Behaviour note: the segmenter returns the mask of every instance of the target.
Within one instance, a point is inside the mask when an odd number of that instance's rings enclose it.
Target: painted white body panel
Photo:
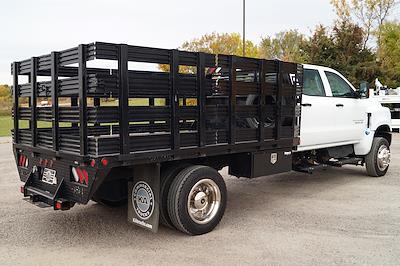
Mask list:
[[[313,96],[303,95],[302,104],[307,106],[302,107],[300,142],[297,151],[305,151],[353,144],[356,155],[364,155],[368,154],[371,148],[375,130],[380,126],[384,125],[391,126],[391,117],[390,110],[382,106],[377,100],[372,98],[366,99],[332,97],[332,93],[325,71],[331,72],[336,74],[346,81],[355,92],[355,89],[346,78],[336,71],[332,69],[320,66],[304,65],[304,69],[311,69],[318,70],[324,85],[326,96]],[[371,113],[370,125],[368,129],[368,113]]]
[[[394,95],[376,96],[374,95],[370,98],[376,99],[379,103],[384,104],[389,104],[393,103],[398,104],[400,103],[400,95]],[[392,126],[392,128],[400,129],[400,119],[393,119],[391,120]],[[398,112],[399,112],[398,108],[395,108],[391,111]]]

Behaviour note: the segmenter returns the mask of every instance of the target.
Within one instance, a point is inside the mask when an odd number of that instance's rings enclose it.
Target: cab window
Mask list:
[[[354,91],[346,81],[338,75],[334,73],[325,71],[325,73],[331,88],[332,93],[333,97],[355,98],[355,93]]]
[[[326,96],[325,91],[322,80],[318,71],[318,70],[309,69],[305,69],[304,72],[304,77],[303,92],[305,95],[312,96]]]

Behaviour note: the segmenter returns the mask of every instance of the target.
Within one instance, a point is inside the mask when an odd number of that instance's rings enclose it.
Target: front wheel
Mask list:
[[[181,231],[190,235],[199,235],[207,233],[213,230],[221,220],[225,210],[227,198],[227,194],[225,182],[219,173],[215,169],[205,166],[191,166],[181,171],[176,177],[172,183],[168,195],[168,211],[170,219],[176,228]]]
[[[365,160],[367,173],[369,176],[376,177],[380,177],[384,176],[387,172],[389,167],[391,155],[390,152],[390,147],[389,142],[384,138],[378,137],[373,139],[373,141],[370,153],[366,156]]]

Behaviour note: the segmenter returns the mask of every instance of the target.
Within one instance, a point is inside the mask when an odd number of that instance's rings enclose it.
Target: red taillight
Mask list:
[[[77,167],[73,167],[72,170],[72,174],[75,182],[79,182],[79,183],[88,185],[89,179],[88,173],[85,169],[81,169]]]
[[[91,167],[95,167],[96,163],[96,162],[93,158],[90,162]]]
[[[52,168],[54,163],[53,160],[49,159],[44,159],[40,158],[39,160],[39,164],[44,167],[47,167]]]
[[[70,202],[64,201],[57,201],[55,202],[54,203],[54,210],[68,210],[74,205]]]
[[[26,155],[22,154],[20,154],[18,160],[18,166],[23,167],[28,167],[29,163],[29,161]]]
[[[101,161],[101,162],[103,166],[107,166],[109,162],[108,161],[106,158],[103,158]]]
[[[55,209],[57,210],[61,210],[62,208],[62,203],[58,201],[55,203]]]
[[[79,177],[79,183],[83,183],[84,179],[84,177],[81,169],[80,168],[76,168],[77,173]]]
[[[88,174],[86,170],[82,170],[84,180],[81,181],[84,181],[87,185],[89,180]]]
[[[25,190],[23,185],[22,187],[21,185],[20,190],[20,191],[23,195],[25,191],[23,190]]]

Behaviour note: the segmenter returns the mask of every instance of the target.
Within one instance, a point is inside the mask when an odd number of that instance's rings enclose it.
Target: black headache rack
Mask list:
[[[64,170],[63,184],[69,181],[71,164],[87,166],[90,160],[109,159],[115,165],[130,165],[279,149],[291,149],[299,144],[300,108],[302,88],[302,65],[278,61],[143,47],[99,42],[95,42],[70,49],[18,62],[12,64],[13,83],[14,117],[13,143],[17,162],[19,153],[29,154],[29,158],[37,164],[45,154]],[[90,61],[115,62],[118,68],[89,67]],[[32,173],[32,165],[19,171],[24,182]],[[152,71],[135,70],[135,64],[153,64]],[[91,180],[88,189],[81,193],[83,199],[93,192]],[[167,72],[155,71],[157,65],[166,65]],[[45,106],[39,104],[41,98],[48,98],[49,104]],[[28,82],[21,85],[20,76],[28,76]],[[96,177],[99,169],[95,168],[91,174]],[[117,100],[115,104],[110,106],[111,99]],[[23,119],[30,126],[23,127]]]

